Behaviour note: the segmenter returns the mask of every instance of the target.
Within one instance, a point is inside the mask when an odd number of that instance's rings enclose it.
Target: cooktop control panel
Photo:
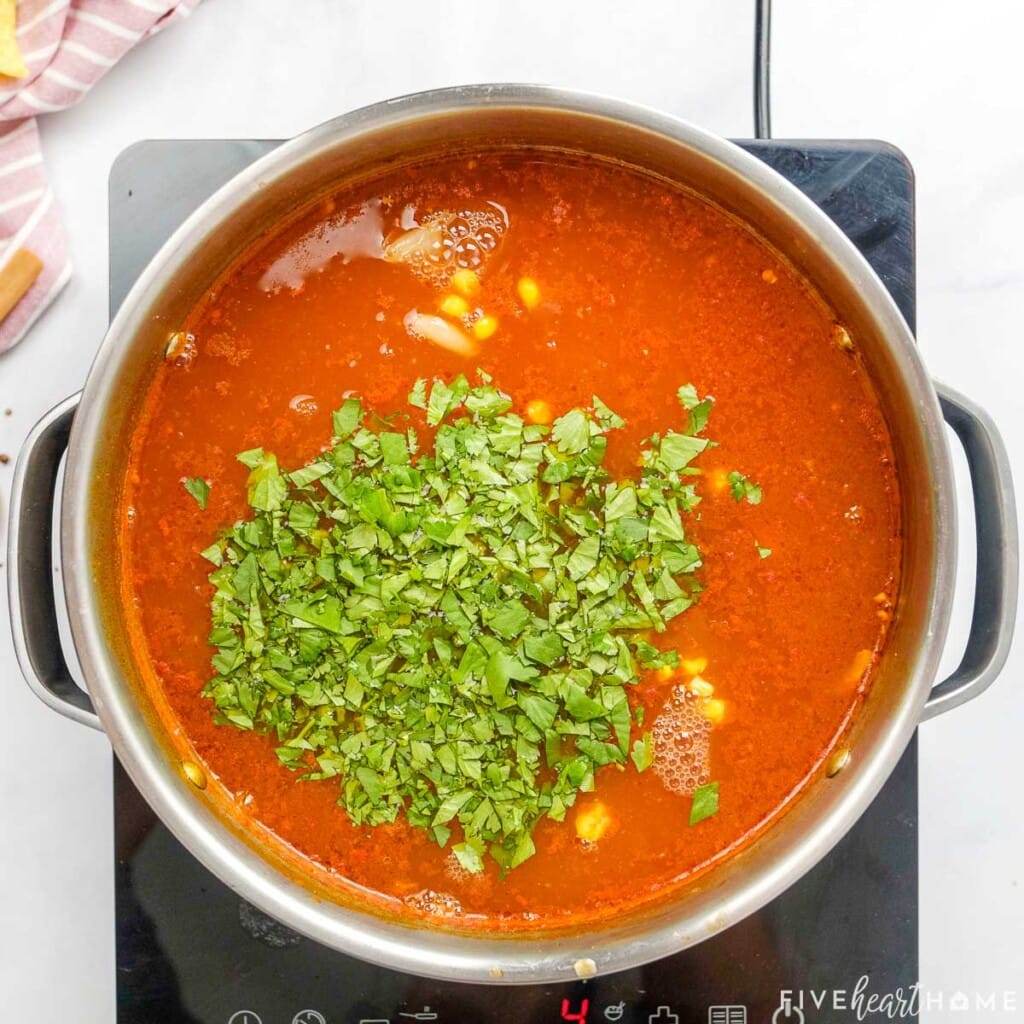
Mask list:
[[[772,1024],[801,1024],[809,1019],[798,1001],[803,994],[781,993],[779,1005],[769,1019],[751,1015],[749,1007],[739,1003],[710,1005],[705,1015],[698,1018],[677,1012],[670,1004],[660,1004],[649,1013],[645,1010],[637,1014],[636,1007],[623,1000],[609,1002],[587,996],[576,998],[567,997],[551,1002],[551,1016],[538,1015],[529,1019],[576,1024],[596,1024],[600,1022],[641,1022],[645,1024],[682,1024],[697,1019],[708,1024],[755,1024],[760,1020],[770,1020]],[[426,1005],[419,1009],[412,1008],[393,1011],[389,1014],[347,1018],[355,1024],[402,1024],[406,1022],[421,1022],[425,1024],[457,1024],[466,1019],[455,1012],[447,1014],[442,1010]],[[282,1017],[282,1024],[331,1024],[332,1018],[318,1009],[301,1009],[286,1022]],[[244,1009],[235,1012],[227,1020],[227,1024],[274,1024],[253,1010]],[[823,1008],[825,1000],[819,996],[814,1001],[818,1009]],[[513,992],[510,1002],[514,1007],[516,1001]],[[827,1002],[833,1001],[830,993]]]

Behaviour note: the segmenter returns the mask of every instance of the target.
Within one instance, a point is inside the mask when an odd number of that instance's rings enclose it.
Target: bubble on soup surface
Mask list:
[[[699,709],[699,700],[681,686],[675,688],[654,723],[652,730],[655,748],[654,770],[668,790],[687,797],[710,780],[709,754],[711,725]]]
[[[183,368],[189,368],[197,357],[196,337],[189,332],[179,331],[170,335],[165,351],[165,361],[175,366]]]
[[[405,897],[404,902],[413,909],[435,916],[444,917],[460,916],[463,912],[462,906],[458,899],[449,894],[441,893],[428,889],[424,889],[419,892],[411,894]]]
[[[290,410],[309,417],[318,411],[318,404],[312,395],[303,394],[293,396],[289,403]]]
[[[480,270],[498,247],[507,226],[507,218],[496,209],[439,211],[426,216],[421,223],[392,239],[385,247],[385,258],[391,261],[404,263],[418,276],[437,287],[445,286],[457,270]]]
[[[460,862],[454,852],[450,852],[444,862],[445,871],[454,881],[462,883],[478,882],[483,878],[482,874],[468,871]]]

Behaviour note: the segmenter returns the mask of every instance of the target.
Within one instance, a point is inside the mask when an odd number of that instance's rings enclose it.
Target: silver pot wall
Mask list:
[[[556,89],[505,85],[458,88],[414,95],[340,116],[269,153],[219,190],[167,242],[136,283],[110,326],[82,393],[57,406],[34,428],[18,460],[13,489],[9,560],[10,603],[17,655],[31,686],[48,705],[76,720],[103,729],[139,791],[187,848],[240,895],[296,930],[339,950],[400,970],[444,979],[498,983],[551,982],[590,971],[613,972],[653,960],[700,941],[761,907],[817,863],[861,815],[897,762],[919,722],[978,695],[997,675],[1009,650],[1017,593],[1017,543],[1012,488],[1005,451],[990,418],[964,398],[930,381],[907,326],[878,277],[838,228],[796,188],[740,148],[672,117],[615,101]],[[445,148],[539,146],[625,162],[702,193],[749,224],[807,276],[855,336],[891,428],[901,481],[904,531],[903,578],[894,623],[876,681],[848,739],[852,757],[841,773],[814,779],[793,807],[755,842],[670,899],[597,929],[527,938],[472,936],[406,925],[319,893],[284,868],[182,772],[180,737],[172,740],[155,714],[131,652],[118,591],[114,517],[134,415],[171,332],[225,266],[257,236],[332,186]],[[958,432],[971,468],[978,546],[978,576],[969,646],[954,676],[935,686],[950,615],[956,560],[954,480],[945,435],[946,421]],[[68,672],[57,635],[50,536],[59,464],[68,450],[60,504],[60,557],[69,622],[88,693],[79,689]]]

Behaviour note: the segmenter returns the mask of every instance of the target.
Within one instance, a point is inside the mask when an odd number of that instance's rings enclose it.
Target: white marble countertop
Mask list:
[[[0,419],[0,451],[14,455],[37,416],[81,385],[107,321],[106,178],[118,151],[141,137],[287,137],[347,109],[386,97],[445,84],[491,80],[539,81],[603,92],[662,108],[727,136],[750,135],[751,2],[649,0],[643,4],[523,0],[515,4],[393,0],[208,0],[194,16],[129,55],[76,109],[46,118],[42,126],[44,149],[67,226],[76,273],[65,293],[20,347],[0,360],[0,405],[14,412]],[[912,4],[878,0],[776,0],[773,123],[777,137],[877,137],[901,146],[916,167],[918,192],[919,338],[929,369],[988,408],[1006,436],[1018,480],[1024,482],[1024,350],[1019,311],[1024,282],[1024,99],[1019,80],[1021,9],[1011,4]],[[110,755],[105,737],[67,722],[41,705],[23,685],[6,628],[0,630],[0,673],[7,724],[0,777],[0,1016],[5,1020],[108,1022],[114,1021],[113,904]],[[953,1015],[973,1023],[1024,1016],[1024,826],[1019,781],[1024,774],[1024,632],[1002,677],[987,695],[921,729],[921,967],[924,986],[948,993],[1017,991],[1017,1011]],[[952,668],[963,640],[970,585],[962,582],[957,624],[945,662]],[[12,466],[0,466],[0,533],[4,533]],[[921,1015],[926,1024],[948,1018],[935,1008]],[[6,620],[6,580],[0,614]]]

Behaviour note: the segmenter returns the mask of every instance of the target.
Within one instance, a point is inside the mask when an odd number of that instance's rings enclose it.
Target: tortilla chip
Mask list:
[[[16,251],[0,270],[0,322],[4,319],[25,295],[45,268],[44,264],[36,255],[27,249],[21,248]]]
[[[16,39],[16,0],[0,0],[0,75],[16,78],[24,77],[28,72]]]

